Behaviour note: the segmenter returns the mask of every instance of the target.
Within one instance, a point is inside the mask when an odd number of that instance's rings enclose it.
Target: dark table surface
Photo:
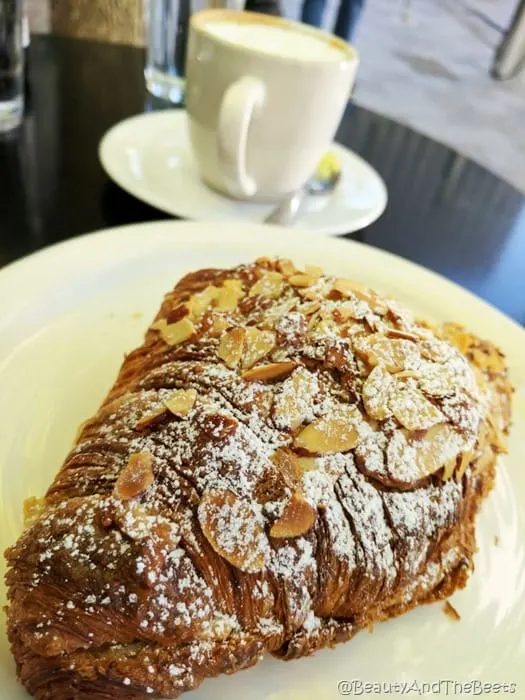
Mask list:
[[[17,134],[0,138],[0,266],[47,245],[97,229],[134,222],[166,218],[163,214],[128,195],[108,179],[97,160],[98,142],[107,129],[124,118],[156,106],[144,91],[142,50],[57,37],[34,37],[30,48],[28,114],[23,127]],[[385,213],[377,222],[354,236],[361,241],[393,252],[424,265],[457,282],[495,305],[520,323],[525,324],[525,195],[465,157],[395,122],[353,105],[344,117],[337,139],[358,152],[377,169],[388,185],[389,203]]]

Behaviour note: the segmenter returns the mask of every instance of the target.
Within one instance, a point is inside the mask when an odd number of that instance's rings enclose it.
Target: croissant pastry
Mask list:
[[[257,663],[266,652],[288,660],[349,639],[359,630],[421,604],[444,598],[465,584],[474,564],[476,511],[493,483],[497,454],[504,452],[510,417],[510,387],[501,352],[452,324],[433,329],[391,300],[352,281],[326,276],[314,265],[299,271],[289,260],[261,260],[229,270],[203,270],[187,276],[167,295],[143,345],[126,357],[116,382],[97,414],[82,426],[75,444],[44,499],[26,502],[26,528],[17,543],[7,551],[8,633],[20,681],[39,700],[85,700],[173,698],[219,673],[231,673]]]

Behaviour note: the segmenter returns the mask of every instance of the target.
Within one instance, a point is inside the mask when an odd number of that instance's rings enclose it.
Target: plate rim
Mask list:
[[[98,160],[105,172],[111,180],[129,194],[146,204],[170,215],[194,221],[205,221],[205,219],[193,219],[188,215],[178,212],[160,196],[150,189],[146,187],[146,194],[127,177],[121,177],[121,170],[108,155],[114,140],[118,139],[119,133],[130,127],[136,122],[157,120],[161,122],[167,118],[167,114],[181,120],[186,113],[186,109],[173,107],[161,110],[146,112],[130,116],[113,125],[104,133],[99,142],[97,150]],[[386,209],[389,200],[388,189],[383,178],[377,170],[361,156],[352,149],[334,140],[331,144],[331,148],[344,151],[345,155],[357,161],[361,167],[367,170],[375,181],[380,193],[378,200],[380,204],[375,211],[356,218],[356,224],[348,229],[338,225],[327,225],[307,230],[308,235],[319,236],[338,236],[357,231],[367,227],[382,216]],[[258,223],[249,221],[244,223]]]

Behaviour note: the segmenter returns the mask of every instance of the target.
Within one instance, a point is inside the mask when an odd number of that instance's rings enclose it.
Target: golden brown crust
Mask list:
[[[84,425],[76,443],[43,501],[30,503],[26,530],[8,553],[8,631],[21,682],[40,700],[172,697],[198,686],[204,678],[251,666],[267,651],[287,660],[348,639],[370,624],[402,613],[415,605],[445,598],[467,581],[476,547],[474,521],[480,503],[493,484],[497,454],[504,451],[510,418],[510,388],[501,352],[450,323],[433,331],[392,301],[354,282],[326,277],[315,266],[299,271],[291,262],[264,259],[232,270],[205,270],[186,276],[166,298],[142,346],[126,357],[116,382],[96,416]]]

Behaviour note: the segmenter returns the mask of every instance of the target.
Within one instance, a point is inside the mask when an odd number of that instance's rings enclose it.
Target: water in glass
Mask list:
[[[23,62],[22,15],[22,0],[0,0],[0,132],[5,132],[17,127],[22,120],[24,107]]]

